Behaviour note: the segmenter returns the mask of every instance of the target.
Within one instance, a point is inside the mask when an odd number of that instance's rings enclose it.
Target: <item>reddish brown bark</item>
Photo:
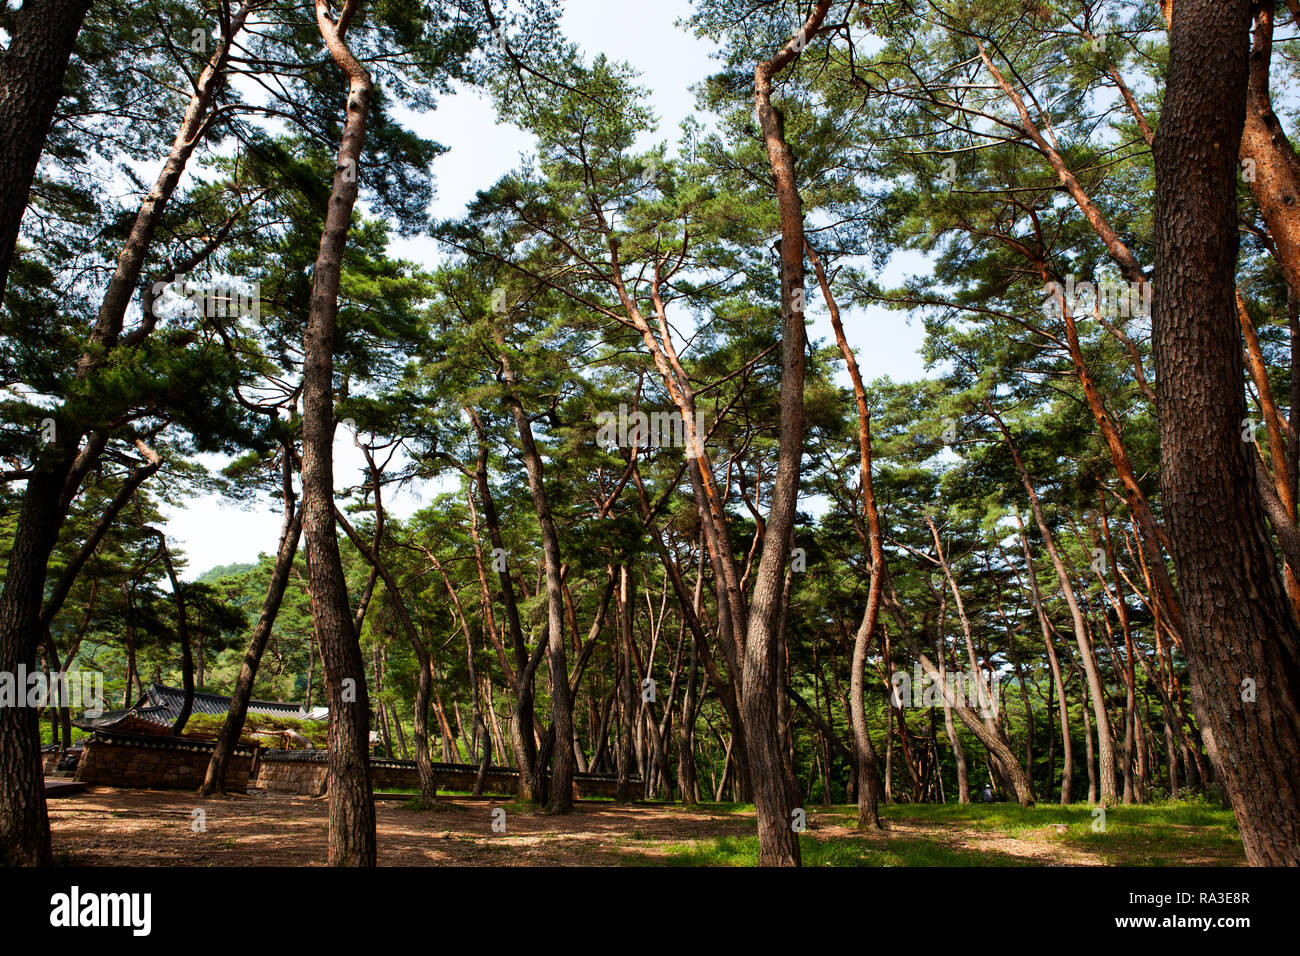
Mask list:
[[[807,44],[820,28],[831,5],[830,0],[820,0],[798,32],[777,54],[756,64],[754,72],[754,103],[777,200],[780,220],[781,372],[777,474],[773,483],[762,552],[750,601],[743,656],[741,697],[760,839],[760,865],[800,865],[799,837],[790,824],[798,801],[797,784],[781,746],[776,701],[778,621],[797,499],[803,443],[803,392],[806,338],[804,324],[804,223],[793,153],[785,135],[783,117],[772,101],[774,78],[798,59]]]
[[[373,866],[376,862],[375,816],[369,765],[369,703],[364,658],[361,654],[341,562],[335,524],[333,461],[332,449],[334,434],[333,356],[341,267],[352,211],[358,195],[360,159],[372,91],[371,78],[344,43],[345,31],[356,11],[358,0],[347,0],[337,22],[330,19],[327,0],[315,0],[317,24],[330,55],[348,82],[346,117],[314,275],[304,346],[303,369],[303,535],[310,587],[310,605],[325,674],[325,688],[329,709],[328,787],[329,805],[328,865],[336,866]]]
[[[1272,107],[1270,89],[1270,72],[1274,26],[1275,2],[1255,2],[1253,6],[1254,26],[1253,43],[1249,56],[1249,72],[1245,118],[1240,146],[1241,157],[1246,162],[1247,181],[1268,227],[1277,261],[1289,286],[1300,292],[1300,162]]]
[[[1223,782],[1235,808],[1248,859],[1255,864],[1300,864],[1300,638],[1279,578],[1255,483],[1254,449],[1241,436],[1245,399],[1234,278],[1238,251],[1237,150],[1246,120],[1250,64],[1248,0],[1183,0],[1173,21],[1165,105],[1156,138],[1155,286],[1154,341],[1160,414],[1162,502],[1168,515],[1173,557],[1178,568],[1188,625],[1184,642],[1198,713],[1221,749]],[[1255,700],[1244,699],[1243,681],[1255,681]]]
[[[883,580],[884,557],[879,513],[873,489],[870,414],[865,387],[855,356],[845,336],[839,309],[820,258],[811,244],[807,244],[808,253],[829,312],[836,341],[850,375],[858,416],[858,440],[860,463],[860,491],[863,502],[871,561],[871,576],[862,621],[854,636],[850,685],[850,715],[853,734],[858,786],[858,827],[880,829],[878,813],[880,782],[873,749],[868,738],[865,711],[865,673],[867,653],[874,638],[879,612]],[[949,736],[959,753],[955,732]],[[947,726],[951,726],[950,712],[946,710]]]

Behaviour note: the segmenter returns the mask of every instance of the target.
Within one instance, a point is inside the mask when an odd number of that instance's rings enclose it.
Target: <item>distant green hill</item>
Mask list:
[[[239,574],[257,567],[257,562],[250,563],[239,563],[213,567],[196,578],[196,582],[208,583],[229,575]]]

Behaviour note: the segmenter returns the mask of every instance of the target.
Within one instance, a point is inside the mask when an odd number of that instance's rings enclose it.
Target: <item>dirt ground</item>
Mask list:
[[[54,850],[60,864],[96,866],[300,866],[325,865],[328,799],[260,792],[204,799],[187,792],[130,790],[96,787],[76,795],[49,801]],[[562,817],[519,811],[510,800],[445,797],[449,810],[417,811],[407,810],[405,798],[376,800],[379,855],[381,865],[404,866],[450,865],[608,865],[621,863],[620,850],[632,840],[640,850],[653,850],[653,839],[669,842],[728,835],[749,836],[754,826],[748,817],[650,805],[617,806],[600,802],[580,802],[574,814]],[[493,832],[493,809],[505,808],[505,833]]]
[[[668,862],[670,847],[708,838],[753,836],[753,814],[657,805],[616,806],[601,802],[580,802],[574,814],[560,817],[523,810],[510,801],[446,797],[446,809],[419,812],[407,808],[408,797],[376,799],[379,863],[388,866],[509,866],[620,865]],[[325,864],[328,800],[261,792],[204,799],[187,792],[126,790],[99,787],[48,801],[57,863],[90,866],[316,866]],[[893,820],[885,834],[857,835],[843,814],[820,815],[816,809],[809,811],[809,835],[816,839],[849,838],[865,840],[884,850],[890,841],[925,840],[966,855],[1043,865],[1105,865],[1108,861],[1084,848],[931,821]],[[493,809],[505,809],[505,832],[493,832]],[[1209,858],[1186,863],[1219,864],[1236,861]]]

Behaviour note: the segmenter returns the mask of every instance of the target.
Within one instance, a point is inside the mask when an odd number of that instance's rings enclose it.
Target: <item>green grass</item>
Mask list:
[[[1046,804],[1025,808],[1015,804],[906,804],[881,807],[883,822],[936,827],[933,836],[894,831],[875,836],[825,837],[816,832],[817,823],[851,826],[856,818],[856,807],[808,808],[815,829],[800,836],[804,866],[1019,866],[1064,861],[1082,854],[1105,864],[1141,866],[1186,865],[1190,860],[1209,859],[1226,865],[1245,862],[1234,815],[1217,804],[1195,799],[1146,805],[1110,807],[1106,812],[1104,831],[1094,829],[1093,805],[1080,803],[1066,806]],[[654,858],[631,852],[621,853],[624,862],[654,865],[749,866],[758,864],[757,835],[741,835],[662,845],[667,857]],[[946,838],[949,828],[979,831],[994,845],[992,849],[974,849],[956,845]],[[1037,843],[1049,851],[1041,859],[1025,853],[1022,845],[1000,853],[996,847],[999,837]],[[707,809],[728,814],[752,813],[752,807],[714,804]],[[1052,845],[1069,849],[1067,853],[1051,854]]]
[[[805,834],[800,837],[802,864],[809,867],[877,866],[944,866],[1026,865],[1028,861],[1019,861],[1012,858],[991,858],[983,853],[948,847],[922,839],[904,838],[890,840],[887,846],[876,847],[856,839],[819,839]],[[666,846],[667,858],[662,861],[624,854],[625,861],[664,865],[701,866],[757,866],[759,853],[758,838],[754,836],[726,837]]]
[[[747,814],[752,814],[756,811],[753,803],[714,802],[702,802],[691,806],[694,808],[713,813],[742,815]]]
[[[999,830],[1011,836],[1056,824],[1067,824],[1072,832],[1078,829],[1092,833],[1094,805],[1083,803],[1065,805],[1043,803],[1027,808],[1011,803],[990,804],[896,804],[879,808],[881,817],[886,823],[892,819],[954,824]],[[1234,812],[1203,800],[1194,799],[1175,802],[1111,807],[1106,810],[1106,832],[1155,828],[1194,827],[1229,834],[1235,841],[1238,837]],[[842,807],[810,808],[810,814],[821,817],[835,817],[839,823],[855,819],[856,807]]]
[[[1013,803],[975,804],[894,804],[879,808],[886,832],[830,836],[827,828],[854,827],[856,806],[807,807],[811,829],[799,837],[805,866],[1028,866],[1088,861],[1108,865],[1149,866],[1201,864],[1232,865],[1245,862],[1233,812],[1202,798],[1142,805],[1113,807],[1106,810],[1105,831],[1095,830],[1094,806],[1083,802],[1064,806],[1048,803],[1026,808]],[[758,840],[752,829],[754,805],[710,802],[682,808],[717,815],[720,830],[741,832],[692,840],[666,840],[639,825],[613,837],[603,850],[593,850],[596,862],[659,866],[756,866],[759,856]],[[507,818],[534,816],[543,812],[534,804],[517,800],[491,802],[506,811]],[[420,810],[418,794],[413,794],[406,808]],[[561,831],[531,834],[544,839],[564,835]]]
[[[439,788],[437,792],[439,797],[473,797],[472,790],[460,790]],[[418,794],[422,791],[417,787],[410,788],[382,788],[375,793],[392,794]],[[481,799],[496,799],[503,795],[488,791],[482,795]]]

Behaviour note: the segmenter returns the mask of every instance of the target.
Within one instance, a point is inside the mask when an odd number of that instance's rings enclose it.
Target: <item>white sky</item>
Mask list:
[[[718,68],[709,55],[713,45],[674,25],[692,12],[689,0],[568,0],[562,29],[590,55],[601,51],[613,59],[627,61],[642,74],[640,84],[648,89],[660,124],[659,139],[675,144],[680,122],[695,110],[692,86]],[[411,118],[413,128],[451,148],[433,164],[438,192],[432,211],[437,218],[454,218],[475,195],[519,163],[520,155],[531,152],[531,138],[515,127],[498,124],[490,102],[472,90],[444,98],[435,113]],[[273,552],[279,535],[279,511],[270,500],[250,506],[233,505],[216,495],[190,499],[184,508],[163,508],[169,540],[187,556],[186,577],[191,579],[217,565],[255,561],[261,552]],[[918,351],[924,334],[919,320],[909,325],[901,313],[875,309],[845,311],[845,331],[867,381],[887,374],[896,380],[916,379],[924,373]],[[362,461],[349,435],[341,427],[335,446],[336,487],[358,483]],[[394,240],[392,255],[428,265],[437,262],[438,252],[432,239]],[[386,501],[393,515],[405,518],[422,505],[417,491],[390,493]],[[886,280],[897,283],[905,273],[925,270],[925,261],[917,257],[900,258],[885,271]],[[832,340],[828,318],[815,313],[809,331],[811,338]],[[203,456],[210,468],[226,464],[220,456]]]

